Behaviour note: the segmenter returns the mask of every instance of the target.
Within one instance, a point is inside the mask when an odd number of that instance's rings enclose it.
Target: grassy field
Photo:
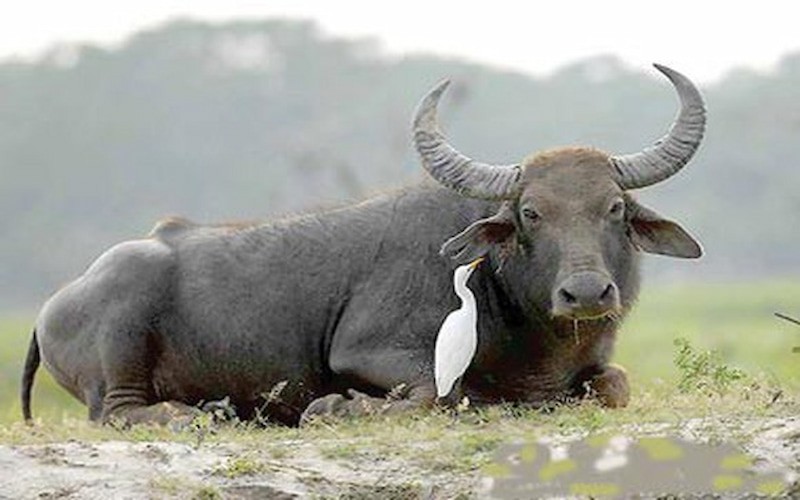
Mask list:
[[[618,342],[616,361],[628,368],[635,382],[647,383],[657,379],[672,380],[678,375],[672,361],[675,350],[673,340],[680,337],[687,338],[697,349],[713,349],[720,353],[725,363],[741,368],[750,373],[767,373],[792,388],[800,388],[800,353],[792,353],[793,347],[800,346],[800,327],[775,317],[773,312],[781,312],[796,318],[800,316],[800,279],[793,282],[778,282],[727,284],[695,284],[661,288],[645,288],[638,305],[626,322]]]
[[[800,390],[800,353],[792,353],[793,346],[800,346],[800,327],[775,318],[772,313],[777,311],[800,317],[800,279],[795,282],[777,282],[734,284],[696,284],[662,288],[646,287],[636,308],[626,322],[618,342],[616,361],[629,370],[634,388],[634,398],[661,386],[674,387],[680,374],[673,361],[676,348],[673,344],[676,338],[686,338],[697,351],[712,349],[718,351],[725,365],[739,368],[750,374],[765,374],[767,379],[791,392]],[[20,373],[28,344],[33,315],[18,314],[5,316],[0,322],[0,423],[8,423],[21,419],[18,394]],[[34,415],[46,421],[59,421],[66,417],[84,418],[86,410],[54,383],[45,370],[40,370],[36,382],[33,407]]]

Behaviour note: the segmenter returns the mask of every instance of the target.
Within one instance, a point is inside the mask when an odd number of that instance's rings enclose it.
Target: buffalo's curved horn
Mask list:
[[[519,165],[499,166],[478,162],[460,153],[450,146],[438,128],[436,110],[441,96],[451,82],[446,79],[427,94],[417,108],[413,122],[413,141],[425,169],[441,184],[467,196],[479,198],[500,200],[511,197],[520,174]]]
[[[651,146],[638,153],[620,156],[612,156],[610,160],[617,176],[617,183],[625,190],[646,187],[666,179],[680,170],[691,158],[699,146],[704,134],[706,118],[704,102],[698,90],[690,80],[682,74],[663,65],[654,64],[655,68],[664,74],[673,84],[678,94],[681,104],[680,112],[667,134]]]

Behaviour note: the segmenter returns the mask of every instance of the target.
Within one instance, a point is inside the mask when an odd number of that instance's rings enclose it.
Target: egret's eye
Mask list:
[[[623,218],[625,210],[625,202],[621,199],[616,199],[611,205],[608,213],[609,217],[613,220],[620,220]]]
[[[538,222],[541,217],[537,211],[531,207],[523,207],[521,211],[524,218],[531,222]]]

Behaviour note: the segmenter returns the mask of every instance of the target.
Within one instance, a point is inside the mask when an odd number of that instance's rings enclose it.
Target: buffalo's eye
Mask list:
[[[625,202],[621,199],[616,199],[611,205],[608,212],[609,218],[613,220],[620,220],[624,217],[625,207]]]
[[[531,207],[523,207],[521,212],[524,218],[531,222],[538,222],[541,217],[537,211]]]

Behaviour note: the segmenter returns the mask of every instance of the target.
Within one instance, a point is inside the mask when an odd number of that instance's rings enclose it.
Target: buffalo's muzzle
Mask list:
[[[607,276],[601,273],[593,271],[584,271],[575,273],[569,276],[554,290],[552,300],[552,315],[558,317],[567,317],[573,319],[588,319],[602,317],[611,313],[620,308],[619,292],[615,283]]]

